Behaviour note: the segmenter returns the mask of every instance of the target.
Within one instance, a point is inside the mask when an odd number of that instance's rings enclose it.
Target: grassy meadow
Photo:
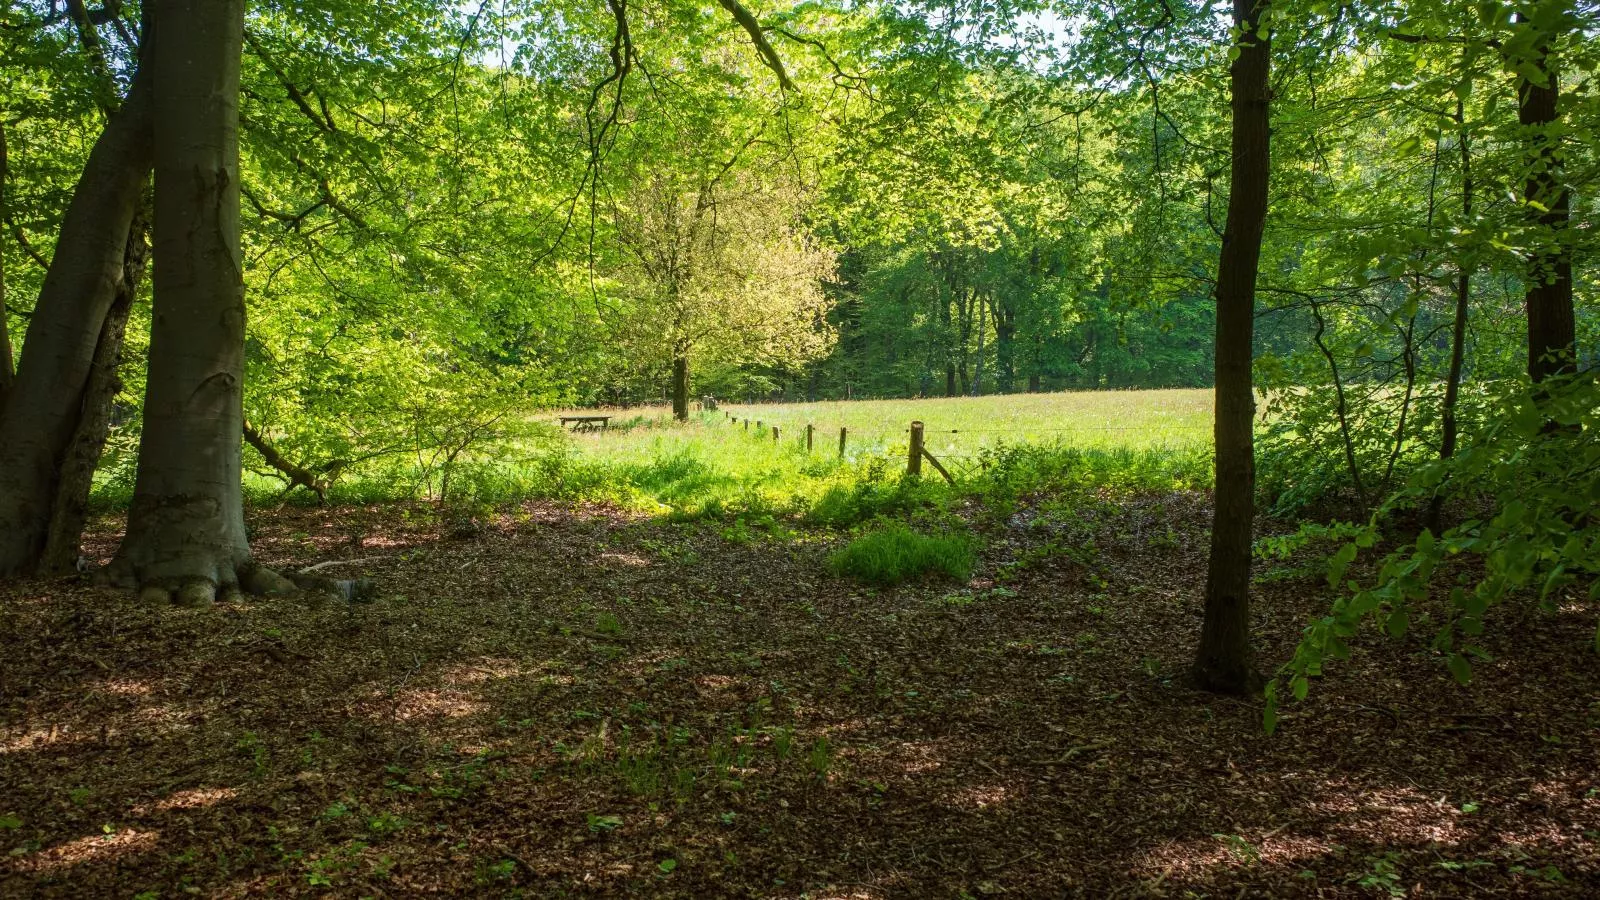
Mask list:
[[[736,404],[695,414],[688,423],[672,423],[666,410],[602,410],[615,416],[609,431],[564,433],[563,462],[577,478],[646,508],[690,514],[722,508],[754,508],[806,513],[844,492],[858,495],[894,489],[904,471],[910,422],[923,421],[926,446],[959,481],[947,486],[927,467],[924,490],[942,494],[1053,487],[1068,483],[1182,488],[1209,476],[1210,390],[1154,390],[1031,394],[913,400],[840,401],[786,404]],[[812,450],[805,449],[806,425],[814,426]],[[845,453],[839,454],[839,429],[846,429]]]
[[[400,455],[370,461],[333,484],[328,500],[338,505],[423,500],[476,510],[531,499],[601,501],[653,514],[710,518],[798,516],[819,524],[845,524],[897,509],[971,495],[1006,495],[1071,488],[1179,489],[1204,484],[1210,476],[1211,391],[1193,389],[1054,393],[930,399],[727,405],[716,411],[696,411],[686,423],[673,422],[666,407],[539,411],[463,453],[450,464]],[[925,444],[957,481],[951,486],[928,465],[918,483],[903,478],[911,421],[925,422]],[[246,493],[255,504],[315,501],[307,491],[284,496],[282,483],[258,464],[246,473]],[[556,424],[562,414],[612,415],[610,429],[575,433]],[[104,486],[100,500],[112,506],[124,504],[132,484]],[[805,450],[806,425],[814,426],[813,449]],[[845,453],[839,454],[839,429],[847,429]]]

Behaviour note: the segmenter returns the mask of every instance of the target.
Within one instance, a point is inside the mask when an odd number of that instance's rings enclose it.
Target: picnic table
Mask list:
[[[610,415],[581,415],[579,416],[559,416],[560,425],[564,428],[571,422],[573,432],[585,431],[607,430]]]

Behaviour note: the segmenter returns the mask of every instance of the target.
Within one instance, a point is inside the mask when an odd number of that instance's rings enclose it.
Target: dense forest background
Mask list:
[[[382,4],[375,11],[332,3],[252,6],[244,71],[243,153],[252,422],[296,442],[385,444],[390,414],[496,402],[563,404],[670,399],[675,359],[694,373],[690,395],[805,398],[974,394],[1046,389],[1208,385],[1211,373],[1211,279],[1226,198],[1226,21],[1208,4],[796,5],[761,8],[760,50],[729,14],[686,5]],[[1515,370],[1525,236],[1519,228],[1516,83],[1489,34],[1504,11],[1456,3],[1276,10],[1281,63],[1274,72],[1275,176],[1258,314],[1257,363],[1269,384],[1410,382],[1430,395],[1448,363],[1455,266],[1473,265],[1466,370],[1487,377]],[[108,107],[126,87],[138,25],[132,6],[94,11],[102,23],[85,33],[73,3],[8,3],[0,63],[5,69],[4,265],[9,334],[23,333],[69,192]],[[1592,289],[1593,146],[1563,141],[1576,221],[1570,235],[1580,294]],[[1593,52],[1581,26],[1571,33],[1563,109],[1571,137],[1594,127]],[[1579,345],[1592,357],[1596,317],[1582,310]],[[123,391],[123,415],[136,415],[139,384]]]
[[[1229,199],[1230,61],[1238,52],[1227,10],[1212,3],[737,4],[512,2],[351,4],[320,1],[247,5],[240,106],[246,466],[310,486],[388,458],[447,459],[541,407],[670,401],[681,419],[700,396],[739,400],[904,397],[1211,384],[1217,262]],[[1586,3],[1431,3],[1293,4],[1272,7],[1270,194],[1255,297],[1254,382],[1263,395],[1261,453],[1271,494],[1304,502],[1335,487],[1363,510],[1484,421],[1485,409],[1531,366],[1527,299],[1546,281],[1576,295],[1575,365],[1593,366],[1600,329],[1595,292],[1597,9]],[[54,256],[59,226],[97,138],[132,86],[141,39],[137,5],[33,0],[7,3],[0,33],[1,201],[6,380]],[[139,213],[85,409],[107,407],[104,455],[86,425],[83,456],[105,484],[131,486],[148,350],[147,215]],[[1531,90],[1555,98],[1545,119],[1529,120]]]

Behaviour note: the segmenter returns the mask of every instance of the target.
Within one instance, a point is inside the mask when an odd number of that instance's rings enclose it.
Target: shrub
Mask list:
[[[920,533],[900,524],[892,524],[878,528],[855,539],[830,557],[829,568],[836,575],[846,575],[871,584],[889,586],[930,574],[940,574],[957,580],[967,578],[976,559],[970,539],[957,535],[932,536]]]

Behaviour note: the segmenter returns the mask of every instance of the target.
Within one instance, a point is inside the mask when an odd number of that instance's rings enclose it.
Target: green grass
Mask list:
[[[1182,449],[1209,443],[1213,393],[1209,388],[1129,391],[1088,391],[906,400],[837,401],[797,404],[728,405],[724,411],[738,419],[761,420],[765,428],[777,423],[786,439],[803,439],[805,424],[814,424],[819,448],[836,450],[840,426],[848,429],[847,448],[904,449],[911,420],[924,422],[926,447],[936,455],[967,455],[1005,445],[1055,443],[1081,450]]]
[[[1211,393],[1205,390],[1159,390],[989,396],[978,398],[730,406],[724,411],[698,413],[687,423],[672,422],[666,409],[613,410],[613,429],[590,433],[557,432],[555,411],[529,414],[534,436],[484,445],[464,455],[450,473],[448,505],[475,511],[529,499],[601,501],[672,517],[757,522],[790,515],[812,525],[839,528],[964,497],[976,497],[999,510],[1023,495],[1070,490],[1172,490],[1205,485],[1210,477],[1209,425]],[[334,484],[328,499],[337,505],[437,499],[442,472],[421,469],[415,457],[402,455],[369,461]],[[927,447],[958,480],[952,488],[927,464],[920,480],[905,477],[909,422],[924,421]],[[131,488],[131,467],[118,478],[102,477],[95,499],[102,509],[125,508]],[[248,502],[260,505],[279,502],[282,484],[261,474],[246,473]],[[849,429],[845,454],[838,454],[839,427]],[[805,425],[814,425],[814,448],[806,452]],[[297,490],[291,502],[315,502],[311,494]],[[780,426],[780,441],[772,440],[771,425]]]
[[[872,585],[890,586],[929,575],[941,575],[958,580],[966,580],[976,558],[970,539],[963,536],[932,536],[920,533],[900,524],[887,524],[856,538],[829,558],[829,567],[834,574],[848,576]]]

